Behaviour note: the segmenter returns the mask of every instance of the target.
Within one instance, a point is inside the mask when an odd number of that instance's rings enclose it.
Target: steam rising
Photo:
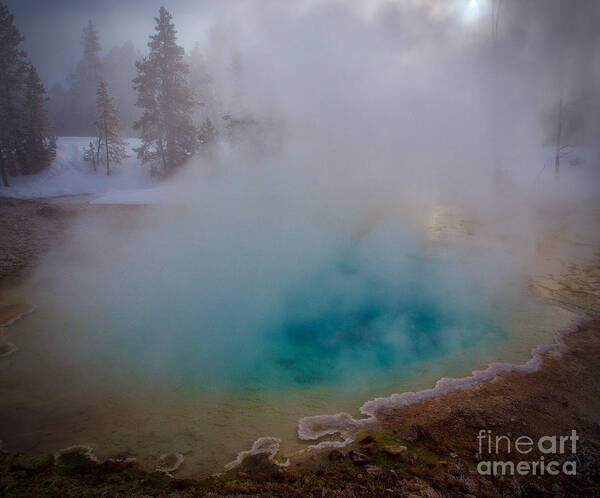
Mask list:
[[[115,357],[136,358],[160,371],[166,364],[187,365],[181,376],[193,376],[197,364],[203,379],[244,377],[261,370],[267,356],[297,380],[306,365],[296,365],[282,350],[300,345],[313,357],[329,357],[321,369],[336,371],[335,359],[350,354],[349,364],[365,358],[335,348],[348,343],[358,344],[386,364],[383,352],[388,347],[394,364],[424,351],[418,329],[434,330],[432,355],[474,342],[478,334],[502,330],[487,311],[491,301],[507,299],[507,290],[497,290],[518,271],[524,259],[491,258],[464,248],[463,254],[428,254],[422,229],[436,203],[462,203],[482,216],[501,213],[526,258],[532,254],[535,234],[530,231],[534,219],[528,209],[549,190],[532,191],[544,162],[545,131],[539,115],[558,94],[556,82],[549,78],[557,69],[540,44],[551,21],[545,19],[525,36],[509,36],[528,12],[512,2],[502,11],[505,34],[494,41],[484,21],[492,5],[481,1],[481,22],[466,26],[459,19],[465,6],[443,2],[327,2],[295,4],[234,2],[225,7],[209,6],[207,18],[215,22],[205,43],[218,90],[237,116],[249,115],[265,127],[193,159],[180,174],[149,194],[152,203],[127,230],[92,221],[76,233],[73,245],[81,264],[48,264],[48,268],[68,268],[69,274],[57,281],[60,300],[74,310],[72,328],[91,322],[96,344],[105,343]],[[597,176],[589,168],[560,191],[568,185],[584,198],[595,189]],[[511,176],[510,197],[498,197],[493,172],[499,166]],[[227,53],[239,55],[235,82],[224,80]],[[562,56],[571,62],[576,47],[588,39],[565,38]],[[459,258],[463,267],[460,273],[444,266],[444,257]],[[175,10],[175,19],[184,40],[188,18]],[[85,349],[87,334],[77,334],[73,342]],[[228,362],[235,366],[230,375],[220,375]],[[232,36],[222,37],[224,25]]]
[[[165,382],[196,389],[229,392],[254,386],[268,390],[328,386],[350,389],[379,377],[400,378],[409,364],[502,345],[509,337],[507,318],[515,307],[529,306],[523,268],[535,255],[539,206],[574,201],[597,202],[598,155],[589,155],[584,169],[563,171],[560,185],[552,181],[548,134],[555,121],[542,119],[562,95],[598,97],[599,57],[592,47],[600,33],[590,27],[598,20],[598,2],[505,2],[500,39],[492,41],[488,21],[490,1],[478,1],[479,19],[464,20],[465,1],[329,1],[261,2],[175,2],[172,9],[181,40],[189,49],[198,25],[204,29],[200,46],[213,70],[217,92],[235,116],[249,116],[265,126],[234,143],[220,143],[209,153],[196,155],[183,170],[154,190],[133,193],[128,200],[152,205],[116,209],[105,207],[98,216],[81,219],[66,247],[48,256],[35,276],[38,296],[49,312],[47,328],[61,331],[53,352],[66,362],[94,372],[118,372],[152,382]],[[490,238],[510,240],[509,248],[478,247],[465,241],[450,247],[429,244],[425,230],[435,205],[464,205],[476,220],[495,220]],[[239,80],[235,85],[224,77],[232,53],[239,53]],[[586,121],[579,147],[592,146],[598,122]],[[143,38],[150,32],[153,12],[145,1],[136,4],[148,19]],[[510,179],[501,190],[493,179],[499,165]],[[97,24],[108,39],[110,15],[105,12]],[[568,19],[572,28],[555,31],[557,19]],[[138,33],[126,33],[138,46]],[[582,49],[590,58],[575,57]],[[561,38],[551,44],[550,33]]]

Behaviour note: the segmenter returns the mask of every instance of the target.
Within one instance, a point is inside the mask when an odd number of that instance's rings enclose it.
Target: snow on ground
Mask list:
[[[89,202],[92,204],[119,204],[123,205],[136,204],[169,204],[168,198],[166,201],[165,189],[161,187],[142,188],[125,190],[111,191],[97,196]]]
[[[109,192],[128,191],[136,191],[140,189],[147,189],[156,184],[156,180],[150,176],[149,168],[141,165],[132,149],[140,144],[138,139],[127,139],[129,157],[119,165],[111,165],[111,175],[107,177],[105,166],[101,165],[95,173],[92,169],[91,164],[83,160],[83,149],[88,146],[91,139],[87,137],[59,137],[57,144],[57,156],[49,168],[37,175],[18,176],[9,178],[10,187],[0,186],[0,197],[8,197],[28,199],[35,198],[64,196],[86,194],[101,194]]]
[[[87,137],[59,137],[57,145],[57,157],[48,169],[38,175],[10,177],[10,188],[0,186],[0,197],[31,198],[74,196],[85,194],[96,194],[88,202],[99,204],[151,204],[176,202],[181,196],[169,182],[160,181],[150,176],[149,167],[141,165],[132,149],[139,145],[139,139],[127,139],[130,157],[120,164],[111,166],[111,175],[107,177],[105,169],[101,166],[95,173],[90,164],[83,160],[83,149],[88,146],[91,139]],[[503,163],[510,171],[509,183],[519,187],[529,194],[547,195],[549,188],[554,195],[571,195],[575,192],[579,197],[597,194],[598,182],[591,173],[600,167],[600,149],[592,147],[574,147],[567,150],[561,161],[560,186],[554,179],[554,147],[533,147],[527,152],[506,151]],[[215,195],[218,191],[213,184],[210,189],[202,182],[189,186],[193,191],[187,195],[198,197],[197,189],[207,188],[202,195]],[[236,163],[238,156],[228,157],[232,150],[226,147],[219,150],[225,163]]]

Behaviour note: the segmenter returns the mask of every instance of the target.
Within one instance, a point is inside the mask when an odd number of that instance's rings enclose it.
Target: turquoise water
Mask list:
[[[447,255],[426,249],[426,242],[403,227],[398,239],[389,236],[389,227],[383,225],[360,239],[346,240],[302,272],[276,282],[274,290],[248,289],[241,275],[242,295],[234,278],[213,291],[222,298],[215,300],[199,274],[194,282],[194,267],[190,264],[187,277],[178,285],[157,284],[151,274],[135,274],[136,280],[123,282],[119,293],[94,296],[71,313],[61,310],[60,319],[71,335],[67,349],[91,367],[119,369],[147,379],[193,390],[232,393],[252,388],[267,391],[304,390],[314,388],[336,388],[348,390],[383,379],[402,377],[412,364],[436,360],[467,350],[493,349],[508,338],[498,309],[492,309],[491,304],[506,307],[505,296],[489,294],[469,252],[458,272],[448,266]],[[81,282],[74,288],[79,296],[91,291]],[[173,262],[173,271],[177,273],[180,262]]]
[[[423,234],[400,223],[382,222],[361,235],[329,234],[312,226],[303,231],[277,228],[249,226],[254,238],[236,246],[237,230],[217,246],[213,243],[222,230],[199,225],[196,233],[186,233],[185,245],[164,226],[161,239],[138,232],[122,243],[100,244],[106,236],[80,241],[75,255],[64,252],[64,259],[49,260],[23,292],[39,308],[10,329],[10,340],[20,348],[17,354],[0,364],[0,379],[11,388],[0,402],[7,424],[0,436],[11,451],[54,451],[73,444],[90,444],[102,459],[121,451],[137,455],[150,469],[160,453],[185,452],[186,461],[180,475],[197,475],[219,471],[260,436],[282,437],[284,454],[303,447],[296,437],[297,422],[301,417],[344,411],[357,415],[362,403],[376,396],[432,387],[441,376],[462,376],[495,360],[524,362],[533,346],[552,340],[551,332],[560,321],[529,295],[524,277],[513,272],[513,262],[474,246],[446,246],[429,244]]]
[[[455,306],[450,302],[441,302],[428,290],[429,282],[413,281],[410,285],[396,286],[366,274],[356,268],[351,271],[339,267],[323,275],[318,275],[305,288],[291,292],[286,304],[284,321],[265,335],[270,368],[264,373],[265,377],[272,371],[275,376],[267,384],[280,386],[307,387],[322,384],[331,386],[363,381],[368,378],[401,374],[402,369],[413,363],[427,361],[473,347],[492,347],[507,337],[500,321],[473,309]],[[433,261],[419,261],[424,272]]]

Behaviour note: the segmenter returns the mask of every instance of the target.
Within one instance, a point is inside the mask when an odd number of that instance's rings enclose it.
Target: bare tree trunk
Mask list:
[[[561,146],[562,124],[563,119],[562,117],[563,109],[562,96],[559,102],[559,110],[557,130],[555,149],[555,179],[559,179],[560,157]]]
[[[166,161],[164,148],[162,136],[159,139],[160,150],[162,163],[163,165],[163,175],[167,175],[167,163]]]
[[[95,157],[93,161],[93,167],[95,173],[97,170],[97,165],[100,164],[100,153],[101,141],[99,136],[98,136],[97,141],[96,139],[95,153]],[[98,133],[99,134],[99,130]]]
[[[3,158],[0,158],[0,171],[2,179],[3,184],[5,187],[9,187],[8,177],[5,166],[5,162]]]
[[[105,139],[106,161],[107,169],[107,176],[110,176],[109,156],[108,136],[108,133],[106,130]],[[106,129],[106,118],[105,120],[105,131]]]
[[[109,152],[108,143],[106,143],[106,152],[107,170],[107,176],[110,176],[110,172],[109,157]]]

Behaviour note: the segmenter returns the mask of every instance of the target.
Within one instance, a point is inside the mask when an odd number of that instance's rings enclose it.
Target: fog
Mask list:
[[[174,173],[154,181],[150,189],[107,193],[90,199],[60,245],[42,258],[26,287],[38,310],[31,316],[40,329],[37,356],[20,355],[13,382],[27,382],[22,398],[39,399],[40,418],[79,406],[90,409],[83,399],[106,394],[113,422],[72,416],[79,433],[51,419],[52,444],[75,444],[73,433],[95,436],[99,446],[141,445],[150,456],[173,450],[174,437],[197,450],[190,460],[208,466],[224,463],[258,436],[287,434],[300,417],[348,408],[351,396],[354,410],[369,397],[424,384],[443,375],[463,375],[494,360],[521,361],[562,322],[531,294],[529,278],[550,232],[578,241],[598,243],[597,221],[561,215],[579,206],[598,208],[599,160],[600,5],[597,1],[311,0],[284,2],[276,0],[174,1],[168,5],[190,68],[189,81],[203,104],[193,115],[198,125],[209,117],[219,133],[215,143],[202,148]],[[120,110],[122,135],[135,136],[132,125],[139,115],[130,81],[135,75],[134,61],[145,56],[159,2],[52,2],[52,6],[13,0],[7,2],[26,38],[25,47],[50,90],[49,110],[57,133],[87,136],[92,122],[84,112],[76,116],[69,104],[81,51],[80,30],[92,18],[100,31],[103,71]],[[571,149],[554,177],[554,144],[560,99],[565,104],[564,144]],[[200,398],[199,406],[169,405],[182,391]],[[141,438],[136,420],[153,429]],[[207,438],[200,452],[193,430]],[[113,407],[110,390],[125,395]],[[501,6],[495,29],[492,14],[493,5]],[[271,432],[279,416],[286,430]],[[142,403],[153,408],[139,417]],[[311,396],[321,388],[327,396]]]
[[[577,142],[595,143],[599,126],[592,109],[597,108],[599,71],[598,41],[599,7],[593,0],[505,1],[480,0],[473,8],[467,1],[305,0],[290,5],[275,1],[233,1],[223,2],[175,1],[165,7],[173,14],[180,42],[189,55],[195,45],[206,63],[218,109],[205,101],[204,113],[251,115],[284,122],[287,130],[311,141],[320,138],[331,149],[347,150],[350,143],[364,155],[371,153],[387,159],[394,157],[405,166],[415,164],[411,175],[431,177],[426,163],[435,164],[447,181],[462,182],[464,174],[487,175],[483,170],[498,156],[515,173],[536,176],[520,161],[530,147],[552,141],[559,98],[572,103],[586,101],[575,121],[586,129],[576,137]],[[82,28],[89,18],[97,24],[104,55],[130,41],[138,52],[145,53],[148,34],[152,34],[159,3],[138,1],[129,3],[55,2],[50,7],[21,1],[8,4],[25,36],[25,46],[50,90],[54,82],[69,86],[69,77],[81,56],[79,41]],[[133,109],[134,97],[123,67],[106,68],[121,74],[121,78],[106,75],[121,107]],[[492,6],[500,6],[497,32],[492,27]],[[123,128],[131,127],[132,111],[127,113]],[[46,23],[45,9],[54,22]]]
[[[52,256],[41,274],[54,279],[62,305],[75,310],[73,327],[88,323],[145,341],[154,366],[172,341],[184,350],[191,345],[204,364],[217,368],[238,350],[258,363],[265,350],[264,331],[285,328],[286,321],[307,306],[307,324],[327,319],[337,306],[353,316],[372,306],[377,309],[367,328],[372,332],[383,324],[406,321],[415,302],[442,315],[451,310],[457,316],[440,326],[439,334],[452,344],[466,341],[459,331],[475,312],[510,299],[515,281],[522,292],[526,283],[521,270],[536,251],[536,205],[597,199],[597,156],[591,155],[582,171],[564,173],[561,185],[553,184],[549,155],[543,151],[555,122],[542,118],[561,98],[574,99],[583,91],[597,99],[598,54],[591,46],[598,36],[594,28],[599,8],[592,2],[545,2],[536,8],[525,2],[502,2],[499,35],[491,33],[491,2],[363,2],[320,1],[295,3],[241,2],[177,4],[172,9],[181,40],[189,47],[193,39],[210,75],[213,99],[199,112],[248,117],[261,126],[244,128],[235,141],[222,140],[209,151],[197,154],[181,171],[150,193],[152,203],[124,233],[117,222],[88,222],[76,229],[71,250]],[[498,218],[497,230],[511,237],[513,246],[509,255],[465,246],[459,252],[427,255],[425,231],[435,205],[466,206],[476,218]],[[133,7],[118,11],[121,20],[113,28],[107,20],[117,13],[102,9],[98,24],[105,40],[138,39],[139,18],[155,14],[145,5],[135,7],[135,20],[126,31],[122,26]],[[575,146],[587,146],[598,131],[589,125]],[[411,324],[408,340],[398,328],[402,341],[418,341],[418,325]],[[344,275],[343,265],[349,264],[358,281]],[[302,304],[296,309],[286,308],[295,295]],[[460,270],[445,263],[455,257]],[[345,259],[362,261],[356,268]]]

